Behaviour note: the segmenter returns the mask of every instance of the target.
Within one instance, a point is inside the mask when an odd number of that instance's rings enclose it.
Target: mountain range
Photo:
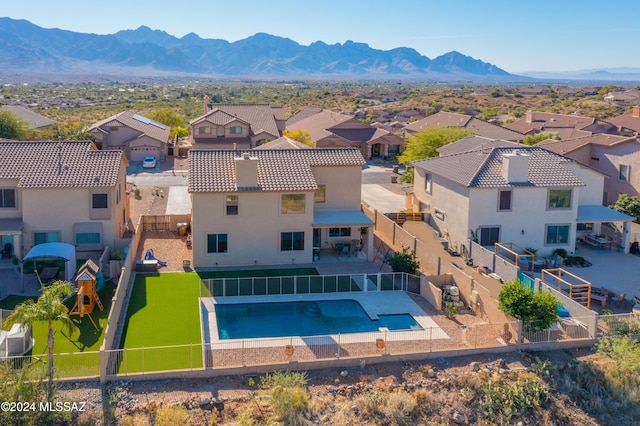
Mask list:
[[[432,59],[422,55],[412,48],[400,47],[389,50],[377,50],[364,43],[351,41],[330,45],[318,40],[306,47],[286,38],[260,33],[232,43],[221,39],[204,39],[193,33],[177,38],[163,31],[142,26],[134,30],[125,30],[109,35],[88,34],[58,29],[44,29],[25,20],[0,18],[0,61],[3,65],[2,73],[31,74],[47,74],[150,76],[197,76],[215,78],[277,79],[282,78],[351,79],[367,80],[394,79],[421,81],[506,83],[531,81],[531,78],[513,75],[490,63],[453,51]]]

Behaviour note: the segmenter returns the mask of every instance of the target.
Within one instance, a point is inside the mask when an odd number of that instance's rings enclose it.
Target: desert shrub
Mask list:
[[[267,393],[270,397],[270,403],[282,422],[289,425],[301,424],[305,423],[304,414],[307,409],[307,405],[309,398],[306,388],[308,382],[308,378],[306,372],[283,372],[277,371],[271,374],[267,374],[261,378],[261,389]]]
[[[480,410],[483,416],[491,421],[497,421],[501,423],[508,423],[514,418],[522,416],[528,409],[542,405],[548,400],[548,391],[544,383],[540,382],[535,376],[518,376],[518,380],[514,382],[509,382],[505,380],[500,376],[495,374],[487,377],[483,387],[483,395],[480,401]]]
[[[614,336],[601,339],[597,346],[598,352],[612,359],[614,361],[601,366],[606,380],[606,384],[612,395],[626,404],[636,404],[640,403],[640,343],[637,341],[626,336]]]
[[[156,409],[154,417],[154,426],[164,426],[183,425],[183,426],[192,424],[192,418],[184,407],[180,406],[161,405]]]
[[[404,391],[397,391],[388,395],[385,401],[385,403],[382,409],[382,413],[390,420],[394,423],[399,425],[408,424],[413,424],[412,419],[415,413],[416,405],[416,400],[414,396]]]
[[[416,274],[421,264],[417,261],[415,252],[406,247],[402,247],[402,252],[397,252],[390,256],[385,262],[390,265],[394,272],[405,272],[411,274]]]

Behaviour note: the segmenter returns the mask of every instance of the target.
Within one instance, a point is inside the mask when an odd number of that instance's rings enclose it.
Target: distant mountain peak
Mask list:
[[[235,42],[218,39],[204,39],[192,32],[179,39],[162,30],[154,30],[143,24],[134,30],[123,30],[111,35],[88,34],[66,31],[62,37],[59,30],[41,28],[26,21],[0,17],[0,60],[5,72],[35,73],[52,72],[104,73],[111,68],[119,74],[173,73],[251,78],[289,77],[369,79],[373,78],[451,81],[504,82],[522,81],[522,77],[512,75],[494,65],[453,51],[432,60],[409,47],[400,47],[385,51],[372,48],[366,43],[349,40],[331,45],[319,40],[305,47],[290,39],[261,32]]]

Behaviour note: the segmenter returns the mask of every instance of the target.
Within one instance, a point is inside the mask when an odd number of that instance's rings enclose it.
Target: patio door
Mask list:
[[[500,227],[481,227],[480,230],[480,234],[479,238],[480,242],[480,245],[485,247],[488,246],[494,246],[495,243],[500,241],[499,237],[500,231]]]

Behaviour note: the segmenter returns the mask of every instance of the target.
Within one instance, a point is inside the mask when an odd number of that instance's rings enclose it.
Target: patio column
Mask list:
[[[374,248],[374,230],[372,226],[367,227],[367,229],[368,234],[367,237],[367,257],[369,262],[375,261],[374,260],[374,255],[375,257]]]
[[[14,255],[19,259],[23,258],[22,257],[20,242],[21,233],[16,233],[18,234],[13,234],[13,247]]]
[[[623,249],[623,254],[628,254],[630,250],[630,226],[631,222],[627,221],[626,220],[623,224],[622,240],[621,244]]]

